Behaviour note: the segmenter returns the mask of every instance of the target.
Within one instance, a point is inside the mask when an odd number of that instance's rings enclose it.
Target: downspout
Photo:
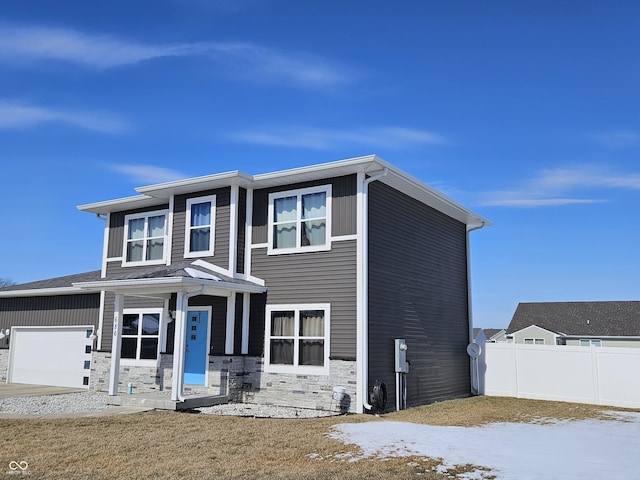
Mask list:
[[[473,331],[472,295],[471,280],[470,257],[470,233],[476,230],[482,229],[486,226],[486,222],[482,221],[480,225],[466,229],[466,258],[467,280],[468,323],[469,344],[474,342]],[[470,357],[470,373],[471,387],[473,390],[474,359]],[[479,384],[479,378],[478,380],[478,386]]]
[[[369,244],[368,231],[368,188],[369,184],[389,174],[386,166],[382,171],[367,178],[364,178],[362,182],[362,203],[361,210],[362,214],[361,225],[361,247],[359,250],[361,256],[360,261],[360,276],[361,280],[360,291],[360,298],[361,312],[357,340],[357,353],[361,401],[362,405],[365,410],[372,410],[373,408],[368,401],[368,301],[368,248]]]
[[[203,284],[200,290],[188,293],[185,292],[182,296],[182,303],[180,306],[180,313],[181,321],[180,330],[177,336],[177,342],[174,338],[174,345],[177,344],[179,351],[177,359],[177,363],[174,359],[174,370],[173,374],[176,379],[172,387],[176,389],[176,395],[172,400],[176,399],[181,402],[185,401],[185,398],[183,394],[184,378],[185,355],[186,335],[186,316],[188,308],[188,301],[191,297],[204,294],[208,286]],[[175,345],[174,347],[174,356],[175,354]]]

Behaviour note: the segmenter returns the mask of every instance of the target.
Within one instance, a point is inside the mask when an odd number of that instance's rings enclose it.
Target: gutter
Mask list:
[[[360,244],[358,249],[360,270],[359,295],[360,316],[357,325],[357,365],[359,392],[362,399],[361,404],[365,411],[374,409],[368,402],[368,287],[368,188],[369,184],[387,175],[389,170],[386,166],[382,171],[362,179],[361,196],[362,202],[360,210],[362,215],[360,223],[361,232],[359,236]]]

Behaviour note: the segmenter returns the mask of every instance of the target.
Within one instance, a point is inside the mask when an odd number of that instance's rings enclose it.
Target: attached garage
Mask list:
[[[45,385],[78,388],[88,388],[91,365],[91,356],[94,328],[91,324],[82,326],[32,327],[15,327],[11,328],[7,382],[14,383]]]

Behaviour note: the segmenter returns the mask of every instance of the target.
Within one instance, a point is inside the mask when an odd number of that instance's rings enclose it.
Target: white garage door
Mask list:
[[[93,326],[74,326],[72,327],[13,327],[11,331],[8,373],[8,383],[16,383],[82,388],[88,388],[89,380]]]

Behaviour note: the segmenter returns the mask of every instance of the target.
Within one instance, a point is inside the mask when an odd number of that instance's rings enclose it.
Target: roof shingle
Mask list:
[[[640,301],[600,301],[598,302],[558,302],[524,303],[519,304],[507,329],[508,334],[521,330],[531,325],[535,325],[554,332],[572,336],[580,335],[587,336],[640,336]]]

